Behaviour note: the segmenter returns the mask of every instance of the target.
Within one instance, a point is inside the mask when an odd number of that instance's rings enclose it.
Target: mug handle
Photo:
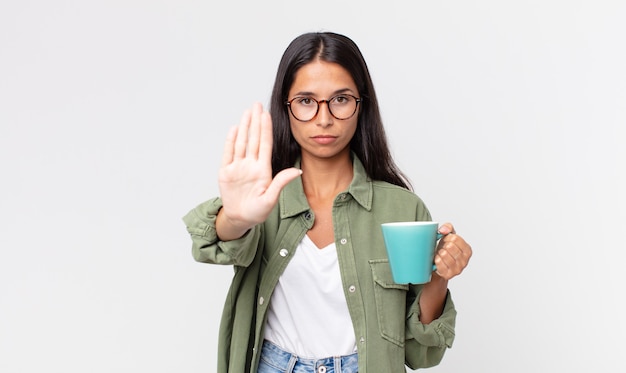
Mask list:
[[[440,233],[437,232],[437,241],[439,241],[444,235]],[[434,264],[433,263],[432,270],[434,273],[437,269],[436,265]]]

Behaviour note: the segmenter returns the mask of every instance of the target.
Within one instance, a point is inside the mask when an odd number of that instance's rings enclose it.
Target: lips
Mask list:
[[[336,136],[324,135],[319,135],[317,136],[313,136],[312,138],[316,143],[325,145],[334,142],[337,138]]]

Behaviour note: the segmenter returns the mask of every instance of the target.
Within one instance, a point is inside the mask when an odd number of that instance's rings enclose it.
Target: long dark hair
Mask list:
[[[324,32],[322,33],[308,33],[301,35],[292,41],[283,54],[278,69],[270,103],[270,111],[273,123],[273,142],[272,167],[274,175],[281,170],[293,166],[301,151],[299,145],[291,134],[288,112],[285,103],[297,71],[303,66],[317,59],[327,62],[337,63],[350,73],[362,98],[357,127],[350,145],[352,150],[362,162],[370,179],[385,181],[412,190],[409,180],[399,169],[391,157],[373,84],[365,61],[357,45],[347,37],[336,33]]]

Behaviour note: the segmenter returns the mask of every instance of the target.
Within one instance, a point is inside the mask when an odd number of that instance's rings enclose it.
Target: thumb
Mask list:
[[[280,192],[287,184],[298,177],[302,174],[302,170],[295,168],[289,168],[281,171],[276,175],[266,190],[265,193],[273,199],[277,199]]]
[[[452,224],[448,222],[447,222],[445,223],[439,227],[439,233],[446,235],[452,233],[456,233]]]

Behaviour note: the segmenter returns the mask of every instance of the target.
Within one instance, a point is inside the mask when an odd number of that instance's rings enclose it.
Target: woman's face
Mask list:
[[[291,132],[301,148],[303,159],[309,157],[329,159],[350,154],[350,142],[357,128],[359,109],[349,119],[338,119],[332,115],[329,110],[328,102],[319,103],[319,109],[314,117],[309,121],[304,122],[295,118],[290,110],[289,115]],[[341,105],[353,96],[360,98],[356,85],[348,71],[336,63],[332,63],[316,60],[301,67],[297,72],[293,83],[289,91],[287,101],[295,100],[292,105],[298,102],[302,105],[316,105],[314,99],[318,101],[335,99],[333,114],[341,116]]]

